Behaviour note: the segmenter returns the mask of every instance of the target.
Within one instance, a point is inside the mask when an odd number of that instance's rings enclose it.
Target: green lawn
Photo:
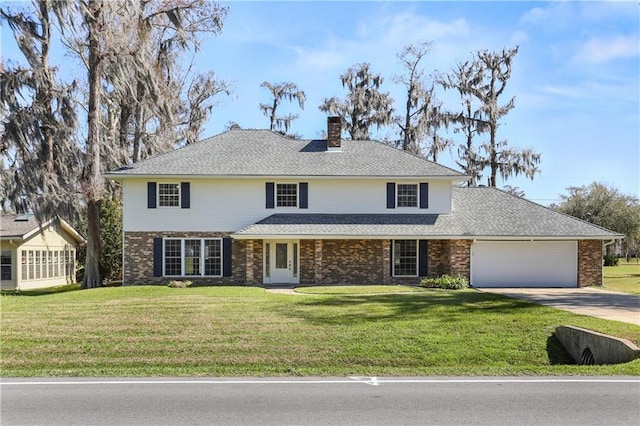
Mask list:
[[[144,286],[105,288],[80,291],[26,292],[1,296],[0,364],[2,376],[187,376],[372,375],[379,376],[402,375],[640,375],[640,359],[628,364],[584,367],[566,364],[571,361],[552,335],[556,325],[571,324],[626,338],[640,345],[640,326],[587,317],[503,297],[469,290],[461,291],[430,290],[401,287],[386,287],[384,293],[377,287],[360,287],[368,294],[353,294],[353,288],[304,289],[305,293],[330,292],[336,294],[271,294],[259,288],[219,287],[174,289],[165,287]]]
[[[604,267],[604,287],[609,290],[635,294],[640,294],[640,264],[637,260],[633,260],[627,263],[624,259],[620,259],[618,266],[612,266]]]

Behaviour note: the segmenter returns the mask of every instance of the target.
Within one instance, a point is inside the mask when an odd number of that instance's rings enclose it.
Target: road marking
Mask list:
[[[462,383],[472,384],[477,383],[597,383],[640,383],[640,379],[618,379],[604,378],[600,379],[574,378],[510,379],[395,379],[388,379],[373,377],[359,377],[355,376],[343,379],[310,379],[304,380],[300,379],[286,380],[280,379],[218,380],[202,380],[198,379],[164,380],[160,379],[154,380],[149,379],[143,380],[94,380],[80,381],[76,380],[66,381],[0,381],[0,386],[69,385],[123,385],[184,384],[212,384],[229,385],[252,384],[347,384],[362,383],[377,386],[384,384],[420,383],[431,384]]]
[[[379,386],[379,383],[377,377],[368,377],[353,376],[349,377],[349,378],[357,382],[358,382],[374,386]]]

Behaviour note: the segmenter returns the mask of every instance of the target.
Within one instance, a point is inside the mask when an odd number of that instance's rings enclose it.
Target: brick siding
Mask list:
[[[600,286],[603,282],[603,244],[601,240],[578,240],[578,287],[595,286]]]
[[[453,276],[462,276],[470,280],[470,270],[471,248],[472,240],[450,240],[449,242],[449,274]]]
[[[391,240],[300,240],[300,285],[379,284],[418,284],[421,277],[392,277],[391,272]],[[141,285],[148,284],[165,285],[173,279],[190,280],[197,285],[262,285],[264,256],[263,240],[232,240],[232,277],[153,277],[153,239],[160,237],[191,238],[221,238],[229,236],[227,232],[126,232],[124,238],[125,263],[124,268],[124,285]],[[461,274],[469,278],[470,256],[470,241],[464,240],[451,241],[445,240],[430,240],[428,244],[428,276],[439,276],[446,272],[453,275]]]
[[[123,285],[165,285],[172,280],[190,280],[196,285],[252,285],[258,278],[262,283],[262,263],[260,257],[259,272],[255,271],[256,266],[254,260],[254,280],[249,284],[246,279],[246,242],[239,240],[232,241],[232,277],[153,277],[153,239],[170,237],[179,238],[223,238],[229,236],[229,233],[219,232],[124,232],[124,246]],[[255,258],[261,256],[262,252],[261,244],[254,244],[253,250]]]

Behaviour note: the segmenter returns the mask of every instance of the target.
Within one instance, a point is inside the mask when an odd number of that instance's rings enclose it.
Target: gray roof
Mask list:
[[[449,214],[276,214],[268,217],[235,233],[234,237],[240,238],[289,236],[306,237],[360,237],[364,238],[385,237],[461,238],[466,239],[475,238],[594,239],[605,239],[620,238],[624,236],[586,222],[557,212],[528,200],[514,196],[494,188],[453,188],[453,212]]]
[[[41,228],[35,216],[30,214],[4,214],[0,215],[0,238],[3,240],[9,240],[13,239],[20,240],[26,239],[38,232]],[[65,231],[78,242],[83,243],[85,242],[84,238],[72,227],[66,221],[59,219],[60,228]],[[49,220],[41,224],[43,229],[52,224],[54,220]]]
[[[269,176],[381,176],[407,177],[420,176],[464,178],[464,175],[454,170],[411,154],[380,142],[342,140],[341,152],[326,152],[326,140],[298,140],[289,138],[268,130],[241,130],[230,130],[199,142],[105,174],[108,178],[117,179],[126,177],[159,176]]]

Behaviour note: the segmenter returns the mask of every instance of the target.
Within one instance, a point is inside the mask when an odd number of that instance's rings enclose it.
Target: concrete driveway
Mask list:
[[[583,288],[478,288],[479,291],[502,295],[565,310],[579,314],[640,325],[640,296],[610,291],[597,288],[587,287]]]

